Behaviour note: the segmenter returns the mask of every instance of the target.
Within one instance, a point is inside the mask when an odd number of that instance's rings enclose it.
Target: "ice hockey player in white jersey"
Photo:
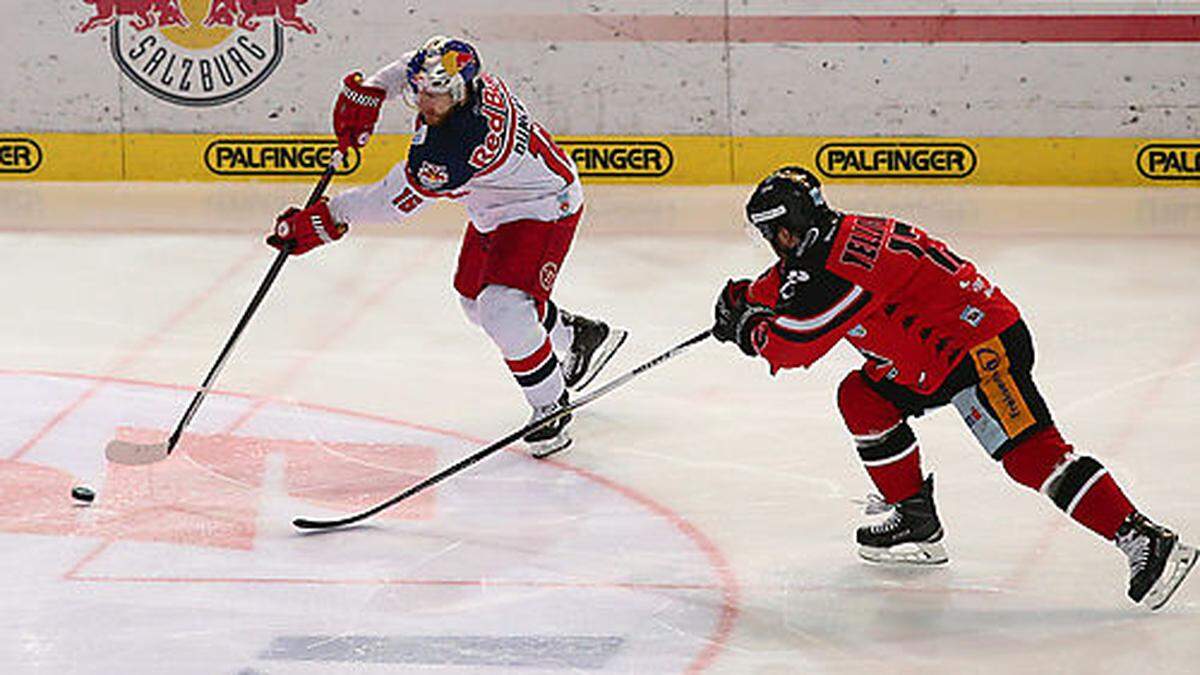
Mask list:
[[[558,308],[549,297],[583,212],[584,196],[575,165],[498,76],[483,72],[477,50],[465,40],[434,36],[421,47],[365,79],[357,72],[346,76],[334,110],[333,123],[340,150],[365,146],[374,130],[383,102],[401,97],[418,111],[407,159],[396,164],[381,182],[348,190],[305,209],[292,208],[281,214],[268,243],[278,248],[290,245],[295,256],[340,238],[355,223],[402,221],[438,198],[463,202],[470,218],[460,249],[454,284],[467,317],[494,341],[533,409],[533,420],[552,413],[568,403],[567,389],[579,391],[595,378],[625,340],[627,332]],[[541,459],[569,447],[568,415],[525,436],[532,455]]]

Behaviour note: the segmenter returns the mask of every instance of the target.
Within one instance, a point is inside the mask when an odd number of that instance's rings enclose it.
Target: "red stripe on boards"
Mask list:
[[[482,37],[523,41],[582,42],[797,43],[980,43],[1175,42],[1200,42],[1200,14],[1100,14],[1080,15],[1052,14],[968,15],[857,15],[726,16],[598,15],[519,15],[476,17],[487,20],[476,28]]]

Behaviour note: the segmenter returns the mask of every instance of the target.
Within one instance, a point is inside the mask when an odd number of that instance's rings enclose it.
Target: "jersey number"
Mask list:
[[[942,242],[926,237],[922,246],[920,234],[911,226],[904,223],[896,222],[892,236],[889,240],[888,247],[891,251],[906,253],[920,259],[927,255],[937,265],[951,274],[956,274],[966,261],[955,254]]]
[[[396,208],[405,213],[410,213],[418,207],[423,200],[420,196],[415,193],[410,186],[405,186],[404,190],[391,201]]]
[[[532,155],[539,158],[554,173],[563,179],[566,185],[573,183],[574,177],[569,165],[567,157],[563,150],[550,140],[544,129],[538,124],[534,122],[529,147]]]

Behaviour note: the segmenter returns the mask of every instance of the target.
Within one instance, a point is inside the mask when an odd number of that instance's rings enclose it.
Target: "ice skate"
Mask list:
[[[590,384],[599,373],[608,363],[627,338],[628,332],[624,330],[611,328],[602,321],[597,321],[563,311],[562,321],[573,329],[573,337],[569,353],[562,361],[562,367],[565,385],[572,391],[580,391]]]
[[[573,442],[566,429],[573,416],[569,413],[560,417],[556,420],[525,435],[523,439],[526,443],[532,457],[542,459],[567,450]],[[568,394],[564,391],[557,402],[548,405],[535,407],[534,411],[530,419],[530,423],[552,415],[564,407],[568,405]]]
[[[890,511],[888,517],[880,523],[860,527],[856,534],[860,557],[870,562],[896,564],[929,565],[947,563],[948,557],[942,543],[943,533],[933,499],[933,480],[930,474],[918,493],[893,505],[882,503],[882,507],[876,510],[869,506],[868,513]]]
[[[1197,560],[1197,549],[1179,541],[1176,533],[1154,523],[1139,513],[1133,512],[1117,531],[1116,544],[1129,559],[1130,575],[1128,595],[1132,601],[1143,603],[1155,611],[1165,605],[1195,564]]]

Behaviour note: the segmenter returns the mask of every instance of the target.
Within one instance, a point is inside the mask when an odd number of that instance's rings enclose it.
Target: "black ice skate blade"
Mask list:
[[[1156,611],[1165,606],[1181,585],[1196,564],[1198,557],[1197,549],[1177,541],[1169,556],[1168,563],[1169,577],[1156,583],[1147,594],[1143,601],[1152,611]]]

